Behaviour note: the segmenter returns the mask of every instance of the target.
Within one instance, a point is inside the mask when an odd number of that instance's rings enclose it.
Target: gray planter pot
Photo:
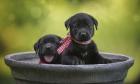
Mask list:
[[[115,62],[108,64],[104,64],[78,65],[73,65],[49,64],[38,64],[39,59],[38,56],[36,56],[34,52],[24,52],[22,53],[17,53],[9,55],[5,57],[5,62],[10,68],[14,78],[16,80],[16,84],[84,84],[88,83],[93,84],[123,84],[125,78],[127,74],[129,68],[133,65],[134,61],[133,59],[127,56],[123,55],[107,53],[102,53],[100,54],[106,58],[111,59]]]

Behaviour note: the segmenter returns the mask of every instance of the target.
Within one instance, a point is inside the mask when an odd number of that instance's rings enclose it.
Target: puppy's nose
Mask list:
[[[80,36],[82,37],[86,37],[87,33],[85,32],[80,32]]]
[[[44,46],[48,49],[49,49],[53,46],[49,43]]]

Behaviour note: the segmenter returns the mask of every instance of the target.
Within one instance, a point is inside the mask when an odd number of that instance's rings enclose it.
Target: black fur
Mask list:
[[[68,29],[66,30],[70,29],[70,34],[73,39],[74,39],[76,40],[72,40],[72,41],[68,48],[66,49],[65,50],[62,54],[62,64],[69,64],[67,65],[72,64],[99,64],[106,63],[110,62],[110,61],[102,57],[99,53],[96,45],[94,41],[92,40],[89,44],[85,45],[77,43],[76,41],[84,42],[89,40],[93,37],[94,33],[94,26],[96,29],[97,30],[98,23],[96,19],[89,15],[85,13],[79,13],[71,17],[65,22],[65,27]]]
[[[48,35],[41,37],[34,45],[34,49],[36,53],[37,53],[39,57],[41,62],[42,62],[46,61],[44,57],[47,56],[54,56],[53,60],[50,62],[48,63],[51,64],[59,64],[61,60],[59,59],[62,58],[58,55],[57,50],[58,46],[59,47],[61,39],[59,36],[53,35]]]

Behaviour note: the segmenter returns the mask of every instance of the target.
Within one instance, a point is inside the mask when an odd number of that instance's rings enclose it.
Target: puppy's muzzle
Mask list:
[[[79,35],[80,37],[85,38],[88,36],[88,33],[84,32],[80,32]]]
[[[50,49],[53,45],[51,43],[47,43],[45,46],[46,49]]]
[[[82,41],[86,41],[90,39],[90,34],[89,36],[88,32],[82,32],[84,31],[80,32],[79,33],[79,39]]]
[[[54,53],[55,49],[54,45],[50,43],[48,43],[44,46],[43,50],[44,48],[43,52],[44,50],[44,54],[45,53],[48,55],[50,55]]]

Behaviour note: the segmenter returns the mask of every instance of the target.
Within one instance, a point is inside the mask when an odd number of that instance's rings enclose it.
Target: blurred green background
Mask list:
[[[15,84],[10,72],[10,69],[5,65],[4,60],[4,56],[8,54],[18,52],[29,51],[33,50],[33,45],[37,39],[46,34],[55,34],[59,35],[63,37],[65,36],[67,32],[64,26],[64,21],[71,16],[76,13],[80,12],[84,12],[90,14],[96,18],[98,20],[99,24],[99,28],[96,32],[94,37],[93,38],[97,44],[100,51],[105,52],[119,53],[128,55],[134,58],[135,62],[134,66],[130,69],[127,77],[126,80],[127,83],[134,81],[140,72],[140,65],[139,67],[140,59],[140,5],[140,0],[0,0],[0,83],[3,84]]]

